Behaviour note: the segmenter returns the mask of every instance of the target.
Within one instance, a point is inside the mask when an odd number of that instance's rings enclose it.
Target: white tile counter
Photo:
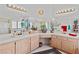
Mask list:
[[[34,33],[36,34],[31,34],[27,35],[27,34],[25,35],[21,35],[13,37],[10,35],[12,34],[0,35],[0,44],[8,43],[9,42],[13,42],[19,40],[26,39],[36,35],[39,35],[39,33]]]
[[[43,37],[49,37],[49,38],[53,35],[55,35],[67,37],[77,39],[79,39],[79,34],[76,35],[78,36],[71,36],[68,34],[64,34],[60,32],[55,32],[57,33],[40,33],[40,36]]]
[[[78,36],[71,36],[68,34],[58,33],[54,33],[51,35],[55,35],[67,37],[77,39],[79,39],[79,34],[76,35]]]
[[[58,33],[33,33],[35,34],[30,34],[26,35],[28,34],[24,35],[21,35],[13,37],[11,37],[11,34],[1,35],[0,36],[0,44],[11,42],[18,40],[25,39],[26,37],[26,39],[31,37],[32,36],[38,35],[42,37],[43,38],[51,38],[53,34],[54,35],[58,35],[61,36],[68,37],[76,39],[79,39],[79,33],[77,36],[73,37],[74,36],[69,36],[68,34]],[[6,35],[7,35],[7,36],[6,37]]]

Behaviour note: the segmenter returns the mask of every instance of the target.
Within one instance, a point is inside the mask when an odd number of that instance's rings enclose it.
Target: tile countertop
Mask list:
[[[9,43],[10,42],[14,42],[18,40],[26,39],[36,35],[39,35],[39,33],[34,33],[36,34],[32,34],[26,35],[28,34],[24,35],[21,35],[13,37],[10,35],[12,34],[0,35],[0,44]]]
[[[79,39],[79,33],[78,35],[74,37],[75,36],[69,36],[68,34],[64,34],[59,32],[60,33],[56,32],[58,33],[38,33],[30,34],[26,35],[28,34],[24,35],[21,35],[13,37],[10,35],[12,34],[0,35],[0,44],[2,44],[10,42],[16,42],[14,41],[24,39],[27,38],[25,39],[32,37],[30,36],[40,35],[45,37],[46,36],[52,37],[50,36],[55,35],[57,35],[67,37],[77,39]]]
[[[79,39],[79,34],[76,35],[78,36],[70,36],[69,34],[59,33],[54,33],[52,34],[62,36],[75,39]]]
[[[67,37],[75,39],[79,39],[79,33],[77,33],[77,36],[70,36],[69,34],[65,34],[60,32],[56,32],[52,33],[40,33],[40,34],[42,37],[49,36],[49,37],[53,35],[55,35]]]

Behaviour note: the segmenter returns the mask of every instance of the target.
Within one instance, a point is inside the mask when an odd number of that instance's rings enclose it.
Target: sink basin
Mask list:
[[[71,33],[68,35],[73,36],[77,36],[77,34]]]

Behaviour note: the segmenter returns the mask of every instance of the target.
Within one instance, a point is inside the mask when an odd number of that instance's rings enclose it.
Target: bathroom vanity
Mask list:
[[[5,38],[7,37],[1,39],[0,37],[0,54],[27,54],[33,51],[34,50],[39,48],[39,44],[40,40],[43,40],[40,38],[50,38],[50,42],[49,40],[50,45],[48,46],[52,46],[50,47],[55,48],[62,51],[66,53],[76,54],[79,53],[79,36],[74,37],[72,36],[67,35],[69,34],[57,33],[32,33],[30,34],[22,35],[14,37],[9,38]]]
[[[0,54],[25,54],[29,53],[34,50],[38,48],[39,46],[39,35],[40,34],[36,33],[35,34],[23,35],[18,36],[6,39],[6,38],[2,40],[0,40]]]

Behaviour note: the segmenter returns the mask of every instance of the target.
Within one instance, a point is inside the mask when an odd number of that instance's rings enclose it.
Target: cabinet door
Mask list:
[[[15,43],[13,41],[12,43],[8,43],[0,45],[0,54],[14,54],[15,52]]]
[[[76,53],[79,54],[79,40],[77,40],[77,44]]]
[[[30,51],[30,39],[28,38],[29,39],[25,39],[17,41],[16,42],[16,53],[19,54],[29,53]]]
[[[52,36],[51,42],[51,46],[55,48],[57,48],[56,41],[57,41],[55,37],[54,39]]]
[[[77,41],[73,39],[70,39],[66,40],[62,40],[62,49],[67,52],[70,53],[75,53],[76,51],[76,49]]]
[[[57,48],[60,49],[61,49],[61,39],[57,39],[56,44],[57,42]]]
[[[31,39],[31,51],[39,47],[39,36],[37,34],[36,36],[32,36]]]
[[[51,45],[52,46],[56,48],[61,49],[61,37],[59,36],[54,36],[56,35],[52,36]]]

